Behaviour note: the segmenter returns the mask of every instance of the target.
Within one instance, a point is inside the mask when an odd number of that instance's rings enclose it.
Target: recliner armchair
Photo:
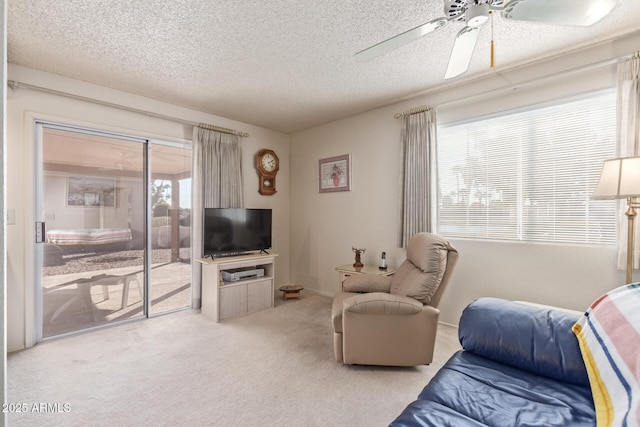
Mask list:
[[[408,243],[407,258],[399,267],[393,276],[355,275],[346,278],[343,284],[343,290],[334,296],[332,308],[332,319],[334,335],[334,353],[336,361],[352,364],[392,366],[414,366],[432,363],[439,311],[437,307],[458,259],[458,253],[447,240],[439,236],[427,232],[414,235]]]

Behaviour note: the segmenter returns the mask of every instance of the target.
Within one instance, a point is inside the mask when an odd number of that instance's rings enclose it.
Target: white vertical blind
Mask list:
[[[616,93],[612,90],[574,99],[561,101],[557,104],[464,123],[438,127],[438,233],[448,237],[466,237],[483,239],[537,241],[565,243],[615,243],[615,202],[591,200],[590,196],[598,181],[603,160],[616,156]]]

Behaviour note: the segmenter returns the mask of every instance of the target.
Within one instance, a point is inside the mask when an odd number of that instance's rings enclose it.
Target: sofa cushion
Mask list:
[[[588,385],[589,381],[578,343],[572,331],[572,327],[579,317],[577,314],[556,310],[531,306],[495,298],[481,298],[466,306],[459,323],[459,339],[464,349],[500,362],[543,376],[578,385]]]
[[[417,400],[408,405],[404,411],[390,424],[390,427],[488,427],[484,423],[477,421],[459,412],[455,408],[451,408],[435,402],[422,400]]]
[[[595,413],[589,387],[547,378],[482,357],[467,351],[460,351],[453,355],[420,394],[417,401],[408,406],[405,410],[391,425],[396,426],[470,426],[487,425],[498,427],[528,426],[532,427],[575,426],[595,426]]]
[[[447,254],[452,248],[447,240],[439,236],[429,233],[418,233],[412,237],[407,246],[407,259],[402,263],[393,276],[390,290],[391,294],[411,297],[424,303],[428,303],[437,290],[443,278],[447,265]]]

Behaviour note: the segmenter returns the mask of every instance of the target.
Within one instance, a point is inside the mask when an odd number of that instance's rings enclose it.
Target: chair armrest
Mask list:
[[[388,276],[381,276],[373,274],[358,274],[347,277],[343,282],[343,291],[348,292],[364,293],[371,292],[382,292],[389,293],[392,278]]]
[[[408,297],[395,295],[379,292],[372,292],[351,297],[343,301],[343,311],[360,314],[375,315],[414,315],[420,313],[423,308],[423,304],[415,299]]]

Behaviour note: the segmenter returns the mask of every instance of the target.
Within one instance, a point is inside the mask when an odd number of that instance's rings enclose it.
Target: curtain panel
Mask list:
[[[436,141],[436,129],[437,123],[436,112],[433,108],[423,112],[412,114],[407,114],[402,117],[401,189],[400,216],[400,227],[399,244],[401,248],[406,248],[408,242],[413,235],[420,232],[430,232],[434,229],[436,216],[433,203],[436,192],[435,182],[437,175],[436,155],[435,151]]]
[[[622,157],[640,156],[640,58],[636,52],[635,56],[618,64],[617,89],[617,133],[618,155]],[[626,200],[620,200],[619,204],[618,225],[618,269],[626,270],[627,248],[627,218],[624,214],[627,207]],[[633,253],[633,269],[640,269],[640,228],[636,220],[635,235]]]
[[[203,257],[202,237],[203,233],[203,210],[210,207],[233,208],[243,207],[244,202],[242,177],[240,136],[194,126],[193,137],[192,222],[192,260]],[[192,308],[201,308],[201,264],[196,262],[192,264]]]

